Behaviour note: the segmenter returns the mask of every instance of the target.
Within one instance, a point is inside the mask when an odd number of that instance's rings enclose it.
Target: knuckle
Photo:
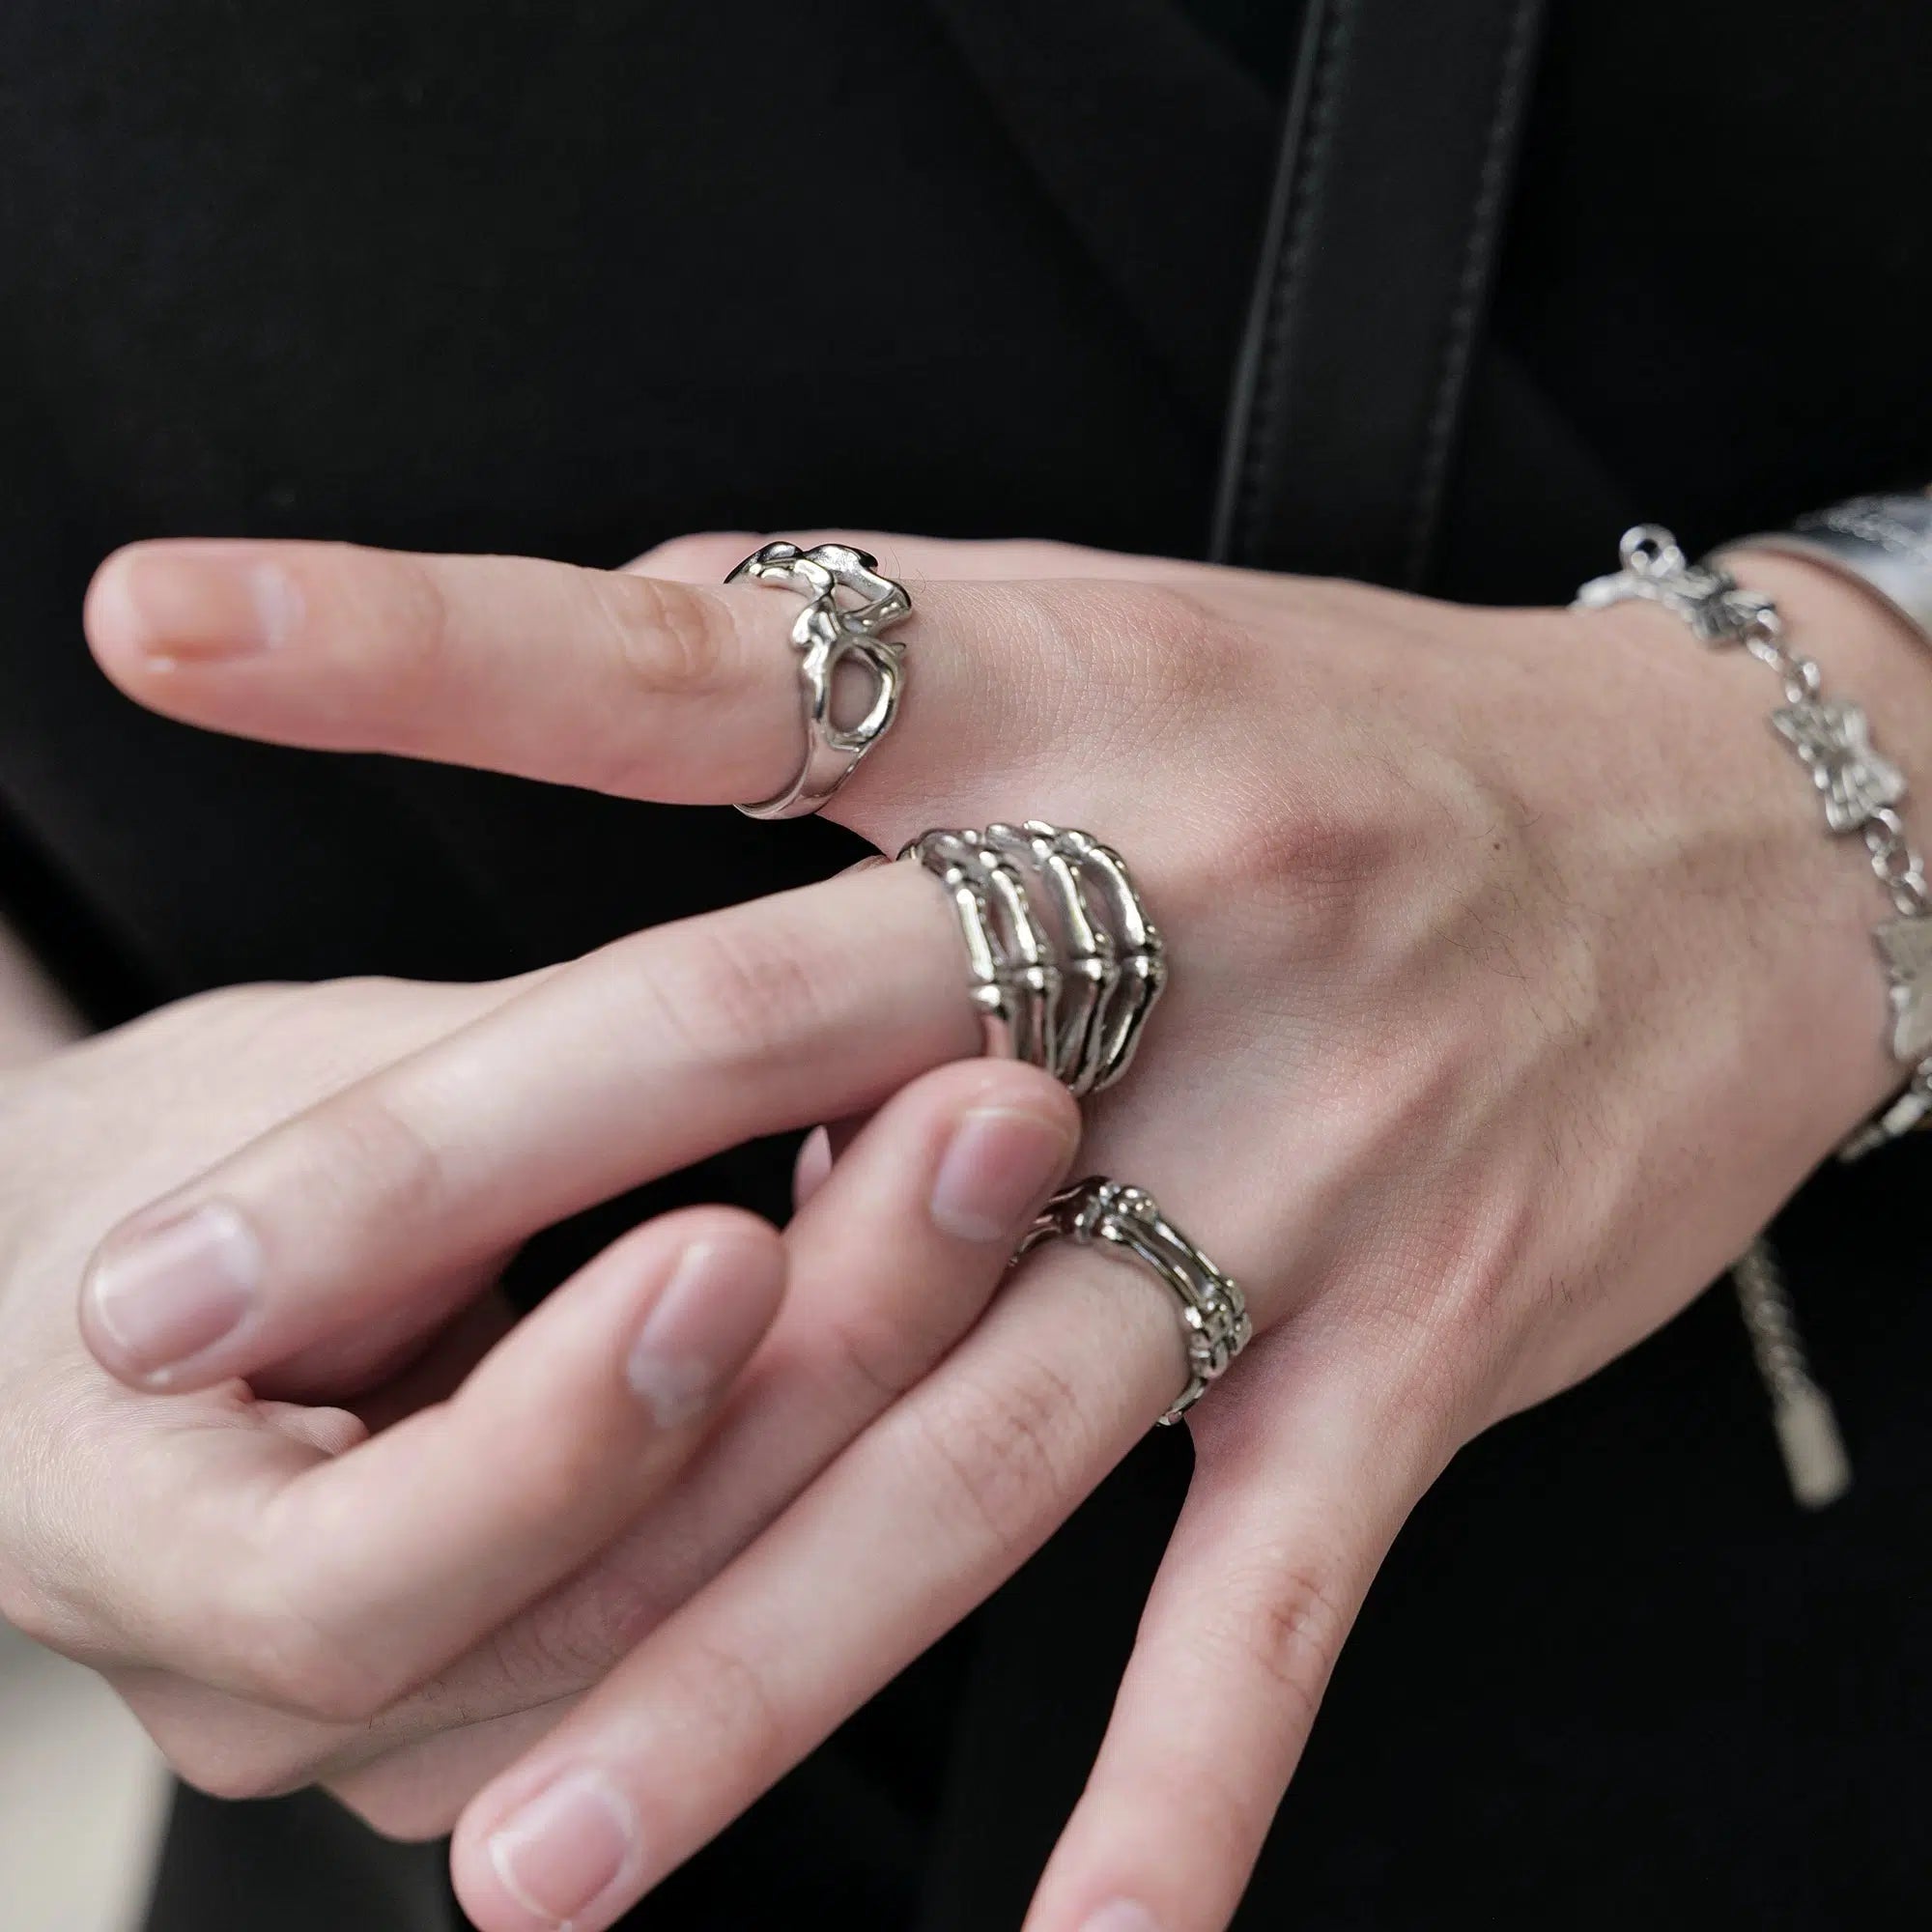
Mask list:
[[[1332,795],[1299,798],[1292,810],[1269,814],[1244,828],[1245,863],[1238,850],[1223,855],[1252,883],[1285,885],[1299,895],[1356,895],[1385,874],[1404,850],[1403,834],[1381,811],[1364,809],[1358,800]]]
[[[481,1644],[502,1689],[518,1709],[547,1701],[598,1684],[712,1574],[701,1536],[662,1534],[662,1520],[648,1512],[564,1582],[499,1626]]]
[[[661,1609],[612,1555],[599,1560],[559,1590],[500,1626],[487,1638],[487,1655],[500,1686],[520,1704],[545,1702],[599,1683],[656,1621]]]
[[[1311,1728],[1321,1696],[1338,1657],[1349,1620],[1338,1593],[1321,1567],[1303,1560],[1276,1564],[1264,1582],[1236,1589],[1226,1611],[1225,1640],[1231,1650],[1262,1681],[1299,1735]]]
[[[833,1360],[837,1378],[857,1390],[862,1401],[874,1411],[883,1410],[907,1390],[916,1373],[907,1368],[909,1350],[904,1336],[895,1333],[891,1323],[873,1319],[866,1312],[852,1311],[827,1317],[821,1324],[820,1342]]]
[[[358,628],[355,640],[369,655],[364,665],[381,682],[387,704],[407,715],[436,701],[448,668],[454,627],[450,602],[437,574],[423,559],[406,554],[385,554],[379,559],[384,579],[380,599],[382,621]]]
[[[684,929],[674,950],[641,946],[632,956],[638,985],[654,1005],[656,1018],[698,1065],[780,1066],[795,1059],[822,1031],[831,1009],[824,972],[806,948],[786,943],[784,933],[727,919],[702,922]]]
[[[1170,1830],[1191,1846],[1206,1869],[1246,1872],[1253,1864],[1279,1804],[1279,1793],[1243,1767],[1241,1760],[1198,1747],[1188,1754],[1184,1776],[1164,1780],[1159,1800]]]
[[[1010,666],[1002,666],[1004,682],[1025,692],[1028,713],[1079,752],[1096,774],[1145,757],[1148,744],[1192,737],[1245,744],[1253,734],[1229,728],[1231,706],[1257,686],[1255,636],[1209,598],[1181,583],[1082,579],[1008,586],[1008,602],[1031,620],[1020,625]]]
[[[237,1685],[251,1698],[296,1718],[326,1723],[365,1724],[392,1702],[397,1687],[383,1673],[359,1659],[316,1618],[296,1607],[296,1593],[287,1577],[269,1585],[242,1582],[223,1592],[223,1605],[211,1607],[204,1636],[218,1676]]]
[[[443,1156],[430,1137],[394,1099],[372,1085],[323,1103],[293,1130],[299,1137],[294,1164],[303,1178],[303,1194],[323,1225],[346,1214],[350,1224],[391,1228],[422,1225],[450,1198],[450,1183]]]
[[[1262,908],[1273,927],[1296,932],[1300,944],[1325,954],[1344,946],[1369,898],[1413,848],[1407,836],[1378,804],[1350,790],[1307,784],[1278,771],[1257,769],[1239,800],[1232,800],[1202,823],[1192,874],[1228,898]],[[1294,915],[1286,923],[1277,916],[1286,909]]]
[[[1147,696],[1166,708],[1192,696],[1212,702],[1227,693],[1247,688],[1245,661],[1254,647],[1247,632],[1196,590],[1176,582],[1139,582],[1106,586],[1095,600],[1095,611],[1129,662],[1140,668]]]
[[[1286,911],[1298,947],[1325,955],[1359,938],[1362,918],[1378,909],[1406,911],[1419,898],[1480,935],[1492,902],[1515,890],[1523,867],[1505,802],[1458,759],[1408,739],[1397,744],[1364,740],[1351,747],[1361,755],[1310,761],[1281,758],[1278,746],[1232,745],[1235,782],[1221,784],[1213,810],[1189,819],[1191,877],[1261,910],[1277,929]]]
[[[1219,1754],[1208,1749],[1190,1753],[1184,1779],[1176,1779],[1162,1789],[1161,1804],[1207,1868],[1245,1873],[1250,1870],[1267,1836],[1282,1798],[1276,1779],[1259,1772],[1238,1753]]]
[[[141,1695],[129,1695],[127,1700],[174,1775],[197,1791],[213,1798],[238,1802],[280,1797],[308,1783],[316,1758],[264,1725],[261,1712],[231,1713],[224,1710],[208,1694],[181,1685],[188,1695],[169,1698],[161,1708],[151,1708]]]
[[[1311,1730],[1348,1627],[1347,1607],[1320,1563],[1277,1553],[1265,1557],[1248,1574],[1228,1579],[1216,1602],[1188,1633],[1189,1647],[1223,1679],[1222,1699],[1231,1706],[1257,1711],[1284,1775]],[[1244,1761],[1206,1753],[1191,1766],[1187,1782],[1192,1833],[1198,1833],[1228,1859],[1246,1864],[1266,1832],[1279,1798],[1279,1777],[1238,1773],[1230,1767]]]
[[[914,1405],[902,1411],[916,1434],[915,1450],[936,1480],[931,1487],[939,1513],[977,1539],[989,1540],[1002,1554],[1016,1557],[1029,1552],[1055,1519],[1061,1500],[1074,1493],[1073,1467],[1075,1445],[1084,1426],[1081,1397],[1061,1372],[1045,1360],[1029,1358],[1009,1364],[998,1382],[968,1382],[944,1406]]]
[[[1149,582],[1121,586],[1120,594],[1135,608],[1142,633],[1152,639],[1166,657],[1192,655],[1197,648],[1218,653],[1243,647],[1244,633],[1197,589],[1176,582]]]
[[[635,695],[650,699],[715,695],[724,684],[735,660],[737,637],[727,605],[709,591],[664,579],[611,572],[588,578],[595,615],[601,621],[620,681]]]
[[[711,1640],[697,1642],[684,1679],[700,1729],[719,1742],[731,1760],[750,1769],[766,1770],[788,1762],[789,1727],[765,1678],[753,1661],[733,1646]]]
[[[258,1637],[255,1650],[247,1658],[244,1674],[252,1690],[262,1701],[294,1717],[323,1723],[359,1725],[374,1719],[392,1702],[392,1686],[384,1677],[353,1662],[331,1644],[284,1633]]]
[[[819,1340],[835,1366],[835,1376],[852,1387],[870,1413],[880,1411],[901,1397],[925,1375],[951,1339],[936,1332],[930,1309],[883,1305],[876,1297],[867,1297],[852,1306],[824,1310],[819,1321]]]

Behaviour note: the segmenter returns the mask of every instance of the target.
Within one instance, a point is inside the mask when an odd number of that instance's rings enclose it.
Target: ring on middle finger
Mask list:
[[[973,998],[985,1025],[987,1053],[1025,1060],[1055,1075],[1077,1096],[1101,1091],[1124,1074],[1168,977],[1164,946],[1119,854],[1083,832],[1030,819],[1023,825],[926,832],[900,852],[939,878],[952,903],[967,952]]]

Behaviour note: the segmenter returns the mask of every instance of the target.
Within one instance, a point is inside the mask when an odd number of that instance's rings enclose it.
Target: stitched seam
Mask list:
[[[1278,439],[1287,384],[1288,355],[1295,318],[1293,298],[1306,269],[1334,131],[1339,76],[1354,18],[1354,0],[1336,0],[1323,22],[1309,97],[1307,133],[1295,169],[1281,252],[1272,281],[1262,340],[1261,366],[1243,456],[1238,514],[1236,519],[1239,552],[1246,556],[1256,536],[1261,505],[1261,487]]]
[[[1453,431],[1474,346],[1476,325],[1505,198],[1513,135],[1528,79],[1531,49],[1540,10],[1539,0],[1519,0],[1503,52],[1494,109],[1488,128],[1478,180],[1478,190],[1446,329],[1435,394],[1424,435],[1404,553],[1404,582],[1413,586],[1422,576],[1450,455]]]

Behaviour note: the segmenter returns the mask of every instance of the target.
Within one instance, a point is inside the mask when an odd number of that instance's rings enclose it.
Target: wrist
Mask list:
[[[1662,620],[1650,628],[1650,645],[1672,644],[1696,674],[1698,704],[1680,751],[1705,762],[1759,828],[1736,880],[1747,950],[1729,962],[1738,1010],[1774,1018],[1776,1028],[1756,1049],[1777,1063],[1764,1071],[1767,1100],[1793,1122],[1815,1158],[1837,1146],[1903,1086],[1912,1070],[1894,1056],[1885,971],[1873,935],[1896,914],[1859,831],[1833,835],[1807,773],[1770,720],[1787,700],[1773,670],[1741,647],[1691,645],[1677,613],[1653,609],[1629,614]],[[1932,651],[1914,625],[1853,580],[1809,558],[1741,549],[1719,558],[1746,589],[1774,599],[1787,646],[1799,657],[1817,660],[1826,700],[1855,705],[1865,714],[1874,750],[1903,776],[1908,789],[1898,808],[1908,836],[1924,832],[1924,801],[1932,800]],[[1774,1002],[1769,1012],[1743,983],[1746,977],[1761,978]]]

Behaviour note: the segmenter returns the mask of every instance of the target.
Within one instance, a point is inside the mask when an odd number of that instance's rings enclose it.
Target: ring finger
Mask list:
[[[1139,1289],[1108,1259],[1058,1249],[1039,1256],[934,1374],[880,1419],[734,1565],[662,1626],[523,1763],[475,1801],[456,1833],[454,1875],[466,1909],[490,1932],[531,1932],[569,1921],[580,1932],[596,1932],[724,1826],[894,1674],[1005,1579],[1112,1467],[1173,1398],[1185,1374],[1173,1305],[1157,1289]]]
[[[923,1378],[971,1326],[1005,1275],[1006,1258],[1044,1196],[1064,1177],[1077,1140],[1078,1115],[1066,1092],[1035,1070],[995,1062],[941,1067],[898,1094],[863,1130],[785,1236],[792,1290],[774,1331],[737,1386],[708,1443],[678,1480],[593,1566],[444,1674],[423,1699],[399,1706],[326,1769],[339,1794],[392,1827],[400,1804],[412,1830],[448,1830],[462,1802],[530,1739],[526,1725],[505,1725],[497,1737],[428,1739],[418,1750],[397,1750],[398,1740],[445,1721],[452,1706],[483,1721],[583,1689],[741,1550],[890,1401]],[[522,1657],[550,1661],[539,1683],[504,1663]],[[343,1775],[374,1748],[390,1753],[346,1783]],[[565,1675],[554,1660],[581,1657],[582,1670]],[[534,1718],[543,1728],[562,1714],[554,1709]]]

